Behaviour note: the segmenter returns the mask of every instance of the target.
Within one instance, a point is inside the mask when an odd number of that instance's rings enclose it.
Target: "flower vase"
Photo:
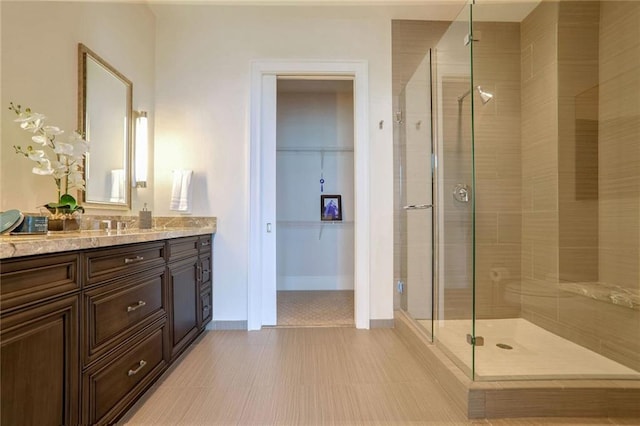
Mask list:
[[[52,211],[49,208],[48,231],[61,232],[77,231],[80,229],[81,215],[79,212],[70,212],[64,209],[59,209],[59,208]]]
[[[75,218],[63,218],[59,219],[48,219],[48,230],[56,232],[63,231],[76,231],[80,229],[80,223],[79,219]]]

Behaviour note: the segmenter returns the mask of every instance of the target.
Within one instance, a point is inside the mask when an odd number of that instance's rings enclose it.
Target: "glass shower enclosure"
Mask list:
[[[640,379],[640,150],[640,37],[630,37],[640,29],[640,3],[627,1],[562,1],[552,2],[467,4],[424,60],[423,75],[430,83],[427,90],[418,84],[407,84],[402,95],[406,109],[399,134],[406,138],[401,204],[407,209],[401,217],[406,283],[401,306],[439,347],[473,380],[572,379]],[[418,155],[411,152],[411,137],[426,137],[416,132],[418,122],[434,123],[429,141],[421,144],[433,152]],[[411,116],[409,105],[423,104],[420,118]],[[411,208],[432,203],[433,209],[420,210]]]

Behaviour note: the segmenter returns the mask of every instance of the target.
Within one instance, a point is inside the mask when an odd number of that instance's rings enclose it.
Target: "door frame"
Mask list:
[[[249,330],[259,330],[264,325],[276,325],[276,295],[275,236],[277,231],[275,212],[275,170],[268,172],[264,162],[275,159],[275,123],[271,122],[275,117],[275,84],[278,76],[306,76],[313,78],[351,77],[354,82],[354,180],[355,204],[354,208],[355,228],[354,303],[356,328],[370,329],[370,181],[368,61],[261,60],[252,62],[251,73],[250,136],[249,156],[250,160],[248,187],[249,196],[248,271],[248,300],[247,325]],[[267,232],[267,224],[271,224],[270,228],[276,232]]]

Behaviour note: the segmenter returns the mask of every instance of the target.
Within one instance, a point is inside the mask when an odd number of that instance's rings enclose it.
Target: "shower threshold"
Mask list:
[[[530,374],[535,365],[525,364],[527,374],[515,377],[509,376],[509,380],[493,379],[471,380],[470,375],[452,360],[451,356],[443,351],[440,345],[431,344],[423,328],[403,311],[396,311],[395,320],[395,329],[403,341],[412,351],[420,362],[438,381],[446,392],[470,418],[543,417],[629,417],[640,418],[640,380],[632,379],[597,379],[572,375],[572,379],[555,377],[551,379],[549,374],[534,376]],[[513,346],[514,350],[494,349],[503,357],[510,357],[518,347],[517,341],[508,341],[505,336],[499,336],[496,332],[497,340],[491,344],[504,343]],[[464,338],[467,356],[471,359],[471,349]],[[485,335],[485,346],[489,344]]]
[[[550,332],[522,318],[510,318],[506,319],[490,319],[476,320],[476,335],[484,337],[484,346],[475,346],[475,380],[533,380],[545,379],[549,380],[566,379],[640,379],[640,373],[588,349]],[[436,336],[443,350],[456,359],[458,365],[470,374],[471,370],[471,347],[466,341],[466,336],[472,328],[471,320],[445,320],[435,322]],[[430,321],[418,320],[419,323],[430,329]],[[505,347],[512,348],[505,351]]]

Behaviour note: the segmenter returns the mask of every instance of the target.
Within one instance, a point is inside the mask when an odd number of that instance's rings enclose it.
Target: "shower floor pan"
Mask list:
[[[470,418],[539,417],[627,417],[640,418],[640,374],[602,357],[568,341],[562,342],[554,339],[566,340],[545,332],[532,339],[528,325],[538,328],[527,321],[502,324],[503,320],[491,320],[483,326],[477,323],[478,335],[484,333],[485,343],[477,352],[476,373],[483,374],[482,380],[470,380],[471,347],[466,342],[466,335],[470,329],[469,321],[447,321],[440,333],[440,339],[452,339],[448,345],[458,355],[430,342],[422,327],[402,311],[397,311],[395,317],[395,329],[423,365],[438,381],[446,392]],[[495,347],[499,342],[511,346],[512,350]],[[460,361],[464,359],[468,360],[466,365]]]
[[[640,379],[640,373],[590,350],[552,333],[522,318],[490,319],[476,321],[476,335],[484,337],[484,345],[475,347],[475,371],[477,380],[488,380],[569,379]],[[466,341],[466,336],[471,330],[471,320],[446,320],[436,322],[436,336],[445,351],[457,359],[456,363],[470,375],[472,348]],[[422,325],[430,329],[430,321],[417,320]]]

